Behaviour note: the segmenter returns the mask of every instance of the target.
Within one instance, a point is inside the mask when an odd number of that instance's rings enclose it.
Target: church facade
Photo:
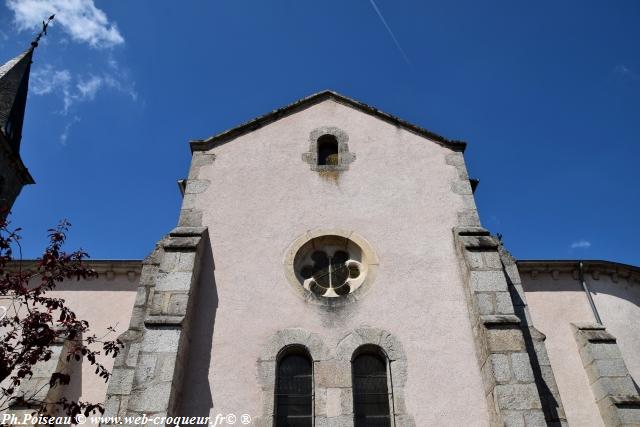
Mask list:
[[[261,426],[640,426],[640,268],[603,261],[516,261],[500,241],[482,226],[473,195],[476,183],[468,177],[464,158],[465,142],[450,140],[337,93],[325,90],[210,138],[191,142],[192,159],[187,179],[180,182],[183,196],[178,225],[156,244],[151,254],[142,261],[94,261],[99,280],[63,285],[56,290],[94,326],[117,321],[125,347],[114,363],[107,389],[85,374],[66,396],[105,401],[105,417],[148,416],[225,417],[225,423]],[[43,367],[39,376],[46,379],[50,372]],[[88,366],[68,368],[81,373]],[[63,360],[63,343],[56,353]]]

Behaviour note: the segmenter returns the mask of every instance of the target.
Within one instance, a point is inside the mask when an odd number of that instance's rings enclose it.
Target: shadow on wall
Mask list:
[[[215,276],[215,268],[210,241],[207,235],[203,250],[198,290],[195,296],[195,304],[191,324],[190,337],[191,345],[185,365],[186,369],[183,384],[181,408],[179,412],[181,416],[197,416],[208,417],[213,404],[211,393],[211,387],[209,383],[209,373],[213,334],[218,304],[218,297]]]

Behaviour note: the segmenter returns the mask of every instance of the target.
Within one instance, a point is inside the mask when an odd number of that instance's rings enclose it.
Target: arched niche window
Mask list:
[[[313,423],[313,376],[312,361],[308,352],[304,347],[292,346],[284,349],[279,356],[276,369],[275,407],[275,427],[311,427]]]
[[[338,154],[338,142],[335,136],[330,134],[326,134],[319,137],[317,143],[317,151],[318,149],[317,157],[319,166],[328,165],[338,165],[339,161]]]
[[[391,416],[392,394],[388,391],[392,390],[390,378],[388,374],[388,359],[383,351],[378,346],[367,346],[357,349],[352,360],[354,416],[354,427],[391,427]]]

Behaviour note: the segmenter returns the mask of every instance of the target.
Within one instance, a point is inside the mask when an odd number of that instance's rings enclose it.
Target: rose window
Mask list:
[[[346,238],[338,236],[321,236],[309,241],[299,249],[295,257],[294,266],[296,273],[301,285],[307,290],[318,296],[334,298],[344,296],[356,290],[362,284],[368,266],[362,260],[362,249],[352,241]]]

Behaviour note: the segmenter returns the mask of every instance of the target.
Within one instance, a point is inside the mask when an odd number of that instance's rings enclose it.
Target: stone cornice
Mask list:
[[[583,262],[583,270],[585,274],[590,274],[596,281],[602,274],[610,276],[615,283],[619,278],[623,278],[629,281],[635,281],[640,283],[640,267],[626,264],[602,260],[518,260],[517,263],[518,270],[522,273],[527,273],[533,277],[540,273],[550,273],[555,279],[561,273],[570,273],[577,281],[578,275],[579,262]]]
[[[142,260],[83,260],[83,265],[96,271],[100,278],[105,278],[108,280],[113,280],[116,275],[126,275],[130,281],[136,280],[140,275],[142,267]],[[23,260],[21,261],[13,261],[8,264],[8,269],[15,271],[20,266],[24,271],[36,270],[38,260]]]

